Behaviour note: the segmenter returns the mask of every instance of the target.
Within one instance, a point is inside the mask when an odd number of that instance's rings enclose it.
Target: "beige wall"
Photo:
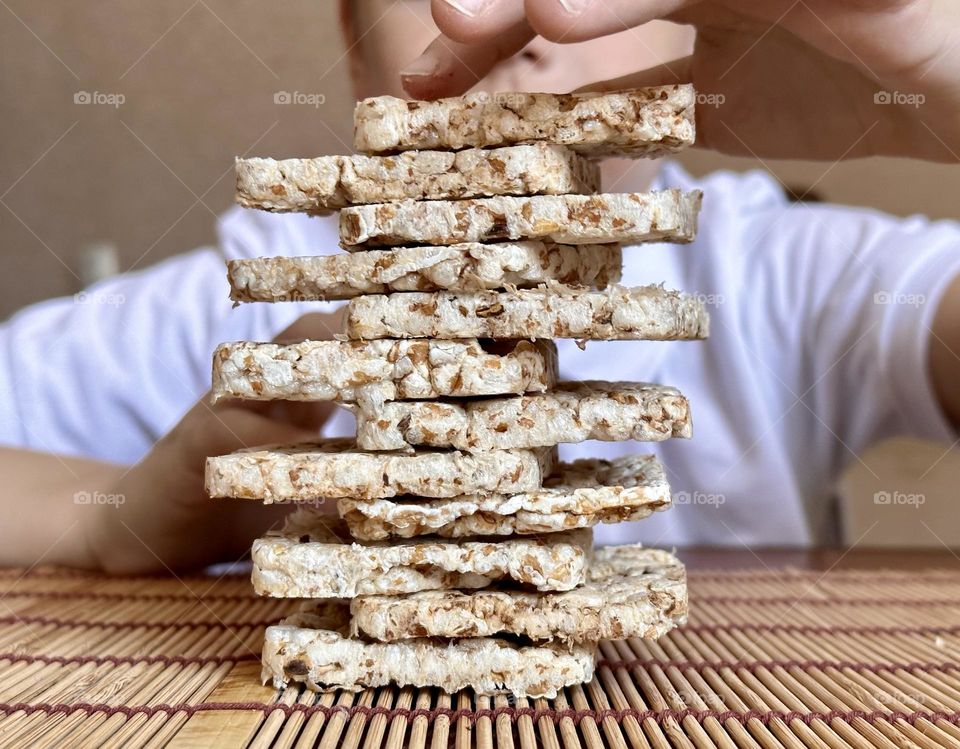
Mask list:
[[[11,12],[0,7],[0,47],[3,57],[0,131],[0,235],[7,272],[0,274],[0,318],[30,301],[76,291],[79,248],[89,241],[108,240],[118,244],[123,268],[139,267],[212,240],[215,216],[230,205],[232,197],[232,162],[235,154],[302,154],[344,151],[349,130],[350,92],[332,2],[323,0],[271,3],[248,0],[168,0],[162,3],[135,3],[107,0],[67,3],[50,0],[9,0]],[[286,90],[323,94],[327,102],[320,107],[274,105],[274,92]],[[74,104],[74,94],[81,91],[124,95],[122,106]]]
[[[169,0],[163,3],[135,3],[107,0],[66,3],[49,0],[8,0],[9,10],[0,8],[0,48],[3,52],[0,134],[0,234],[6,267],[16,271],[0,274],[0,318],[35,300],[77,291],[80,247],[102,239],[118,245],[122,269],[140,267],[212,240],[215,216],[231,204],[231,163],[235,154],[304,155],[348,150],[350,90],[333,0],[288,0],[279,4],[244,0]],[[868,205],[903,214],[920,211],[941,217],[957,211],[954,197],[960,190],[960,170],[951,167],[878,160],[839,165],[774,163],[769,166],[789,185],[812,186],[829,200]],[[692,152],[683,159],[698,174],[718,167],[757,168],[757,163]],[[278,90],[323,95],[326,102],[317,108],[273,103]],[[121,106],[74,104],[76,92],[123,95]]]

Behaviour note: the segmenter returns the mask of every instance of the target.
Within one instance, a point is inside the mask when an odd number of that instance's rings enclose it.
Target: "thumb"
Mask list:
[[[222,454],[253,446],[308,442],[317,439],[317,431],[302,428],[283,421],[278,421],[240,407],[224,409],[227,413],[220,414],[218,426],[212,426],[207,447],[207,455]],[[272,528],[282,527],[285,518],[298,507],[297,503],[264,504],[261,500],[232,500],[229,510],[225,510],[221,529],[225,558],[238,559],[249,551],[251,541]],[[337,516],[336,501],[314,500],[314,504],[321,513]]]
[[[212,407],[201,400],[184,418],[169,435],[181,445],[188,458],[204,459],[209,456],[226,454],[237,450],[269,444],[285,444],[315,440],[319,437],[317,431],[274,419],[243,406]]]
[[[304,314],[276,336],[273,340],[279,343],[309,340],[334,340],[336,336],[344,333],[344,325],[347,305],[344,304],[329,312],[312,312]]]
[[[524,21],[504,31],[491,41],[478,44],[465,44],[451,40],[441,35],[436,38],[417,59],[400,72],[402,86],[408,95],[415,99],[430,100],[463,94],[480,80],[500,62],[507,59],[524,48],[535,35]]]
[[[617,78],[600,81],[580,88],[575,92],[603,92],[666,85],[674,85],[688,82],[692,80],[692,56],[688,56],[641,71]]]

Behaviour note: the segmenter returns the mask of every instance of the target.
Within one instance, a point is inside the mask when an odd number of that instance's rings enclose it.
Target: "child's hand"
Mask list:
[[[557,42],[576,42],[607,35],[660,18],[696,26],[697,39],[692,56],[620,79],[586,87],[590,91],[693,81],[701,96],[698,108],[698,145],[740,155],[828,159],[873,155],[897,155],[939,160],[956,160],[960,151],[960,4],[954,0],[525,0],[433,0],[433,15],[444,34],[427,49],[416,67],[433,73],[403,77],[404,88],[415,98],[434,98],[462,93],[501,60],[517,52],[536,34]]]
[[[209,499],[204,491],[204,469],[206,457],[224,454],[246,447],[275,443],[287,443],[314,439],[335,405],[328,403],[239,403],[208,405],[206,397],[197,403],[142,461],[125,472],[103,492],[124,498],[122,503],[84,506],[79,514],[92,564],[113,573],[159,572],[192,568],[215,562],[239,560],[249,549],[251,541],[292,511],[292,505],[265,505],[251,500]],[[331,333],[342,330],[342,315],[338,313],[306,315],[278,338],[295,340],[331,338]],[[335,514],[335,501],[325,506]]]

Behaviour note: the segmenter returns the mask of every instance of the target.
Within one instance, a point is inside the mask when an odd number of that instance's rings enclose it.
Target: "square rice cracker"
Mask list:
[[[690,83],[613,92],[565,94],[508,92],[502,93],[477,92],[433,101],[410,101],[388,96],[365,99],[357,104],[354,113],[354,148],[363,152],[388,152],[430,148],[458,150],[467,147],[487,147],[534,141],[559,143],[590,156],[660,156],[676,152],[694,144],[696,92]]]
[[[277,212],[299,212],[326,213],[355,204],[380,203],[409,199],[424,200],[454,200],[481,196],[592,193],[600,189],[599,166],[562,146],[537,143],[486,150],[470,149],[456,152],[429,150],[408,152],[391,156],[345,155],[285,159],[251,158],[236,160],[236,202],[245,207]]]
[[[509,341],[484,346],[475,339],[445,340],[381,340],[370,341],[311,340],[288,344],[248,342],[223,343],[214,352],[211,397],[213,403],[225,399],[361,402],[368,408],[376,408],[386,400],[481,396],[545,391],[557,381],[556,346],[550,341]]]
[[[266,503],[308,501],[349,497],[370,499],[410,494],[440,498],[472,493],[515,493],[538,489],[554,467],[555,451],[548,449],[526,450],[498,450],[474,454],[457,451],[422,450],[413,453],[377,452],[358,450],[353,439],[333,438],[304,444],[253,448],[206,459],[206,491],[212,498],[235,498],[260,500]]]
[[[454,448],[476,453],[497,449],[526,449],[592,440],[609,441],[660,441],[672,438],[690,438],[692,429],[689,402],[676,388],[645,383],[584,381],[560,383],[550,392],[461,402],[443,401],[399,401],[386,403],[374,412],[350,405],[357,418],[357,444],[364,450],[400,450],[415,446]]]
[[[592,530],[584,529],[535,537],[519,537],[493,542],[488,539],[451,540],[447,539],[421,539],[397,542],[345,543],[346,531],[337,519],[301,509],[289,517],[282,531],[271,533],[254,541],[251,554],[253,563],[252,582],[256,594],[274,597],[312,598],[345,598],[373,594],[397,595],[425,590],[486,587],[502,580],[541,590],[569,590],[584,583],[591,550]]]
[[[602,289],[621,280],[622,254],[619,244],[563,245],[535,240],[498,243],[462,243],[445,246],[402,247],[397,249],[300,257],[270,257],[229,260],[227,264],[232,301],[241,302],[317,301],[347,299],[361,295],[409,291],[476,291],[511,287],[528,288],[551,282]]]
[[[510,589],[490,588],[478,591],[428,591],[401,597],[385,596],[362,596],[351,601],[352,632],[386,641],[425,637],[485,637],[507,633],[537,640],[591,643],[604,639],[657,638],[686,621],[688,608],[685,568],[678,559],[668,552],[643,548],[639,545],[601,547],[595,550],[585,586],[563,593],[535,593]]]
[[[546,195],[523,197],[503,196],[452,201],[408,201],[348,207],[342,210],[339,219],[341,245],[350,252],[384,245],[446,245],[465,242],[487,242],[507,240],[538,239],[573,245],[619,242],[630,244],[659,241],[689,243],[695,238],[702,195],[700,191],[683,192],[677,188],[651,192],[611,193],[592,195]]]
[[[640,520],[654,512],[666,509],[671,505],[670,488],[663,468],[654,455],[631,455],[610,460],[584,459],[560,465],[539,490],[513,495],[477,494],[438,500],[418,497],[399,497],[391,499],[361,500],[346,498],[338,500],[338,511],[355,539],[369,541],[430,535],[454,538],[477,536],[524,535],[547,533],[594,526],[600,523],[614,523]]]
[[[665,289],[660,286],[629,287],[613,286],[604,291],[593,291],[558,285],[542,288],[499,292],[489,291],[469,293],[445,292],[417,292],[364,296],[351,300],[348,306],[346,327],[348,337],[354,339],[398,338],[484,338],[531,339],[570,338],[580,340],[691,340],[708,338],[709,332],[709,315],[701,297]]]
[[[346,603],[328,602],[309,602],[287,619],[266,629],[262,661],[262,679],[280,689],[292,682],[301,683],[311,690],[324,692],[341,689],[351,692],[390,685],[440,688],[449,693],[469,688],[477,694],[485,695],[508,691],[519,697],[555,697],[563,687],[590,681],[593,675],[595,645],[521,644],[503,638],[475,638],[450,641],[435,639],[413,639],[392,643],[373,642],[350,636],[348,632],[349,612]]]

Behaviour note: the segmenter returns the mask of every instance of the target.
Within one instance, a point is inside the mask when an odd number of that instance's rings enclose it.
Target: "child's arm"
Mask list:
[[[260,444],[299,442],[315,438],[326,414],[314,411],[314,429],[294,425],[286,419],[269,417],[259,405],[253,408],[243,406],[211,407],[201,400],[140,462],[101,488],[113,502],[77,506],[76,514],[85,542],[86,559],[64,560],[68,563],[83,563],[114,573],[178,570],[216,562],[240,560],[248,551],[252,540],[290,513],[290,507],[281,505],[266,506],[251,500],[208,499],[204,490],[205,458]]]
[[[960,429],[960,357],[957,352],[960,352],[960,277],[952,281],[941,299],[930,334],[929,363],[934,389],[946,416],[956,428]]]
[[[0,525],[0,566],[30,566],[38,564],[55,564],[102,569],[119,574],[187,569],[214,562],[239,560],[248,551],[251,540],[290,512],[289,506],[265,506],[250,500],[210,500],[203,491],[205,458],[260,444],[297,442],[314,438],[334,407],[327,403],[259,403],[210,406],[205,396],[135,466],[127,466],[12,448],[0,448],[0,466],[7,481],[2,500],[8,521]],[[284,338],[328,338],[327,331],[340,328],[339,313],[307,315],[280,335]]]
[[[205,457],[261,442],[307,440],[316,434],[240,407],[212,408],[200,401],[142,461],[131,467],[91,460],[11,448],[0,448],[0,467],[7,482],[4,495],[8,521],[0,526],[0,566],[58,564],[124,573],[185,569],[217,561],[230,561],[242,557],[252,538],[278,520],[290,508],[267,508],[250,501],[209,500],[204,494],[203,475]]]
[[[7,521],[0,525],[0,566],[27,566],[37,564],[60,564],[85,567],[94,567],[94,561],[82,532],[84,516],[93,514],[93,508],[84,502],[93,499],[91,487],[100,493],[114,485],[125,471],[125,467],[99,461],[14,448],[0,448],[0,472],[4,477],[3,504]]]

